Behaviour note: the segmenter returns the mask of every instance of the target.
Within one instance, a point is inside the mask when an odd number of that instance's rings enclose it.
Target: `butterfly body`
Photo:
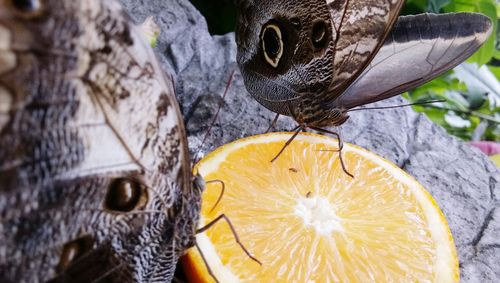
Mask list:
[[[150,47],[116,1],[2,0],[0,4],[0,282],[90,282],[104,280],[120,282],[164,282],[172,279],[178,257],[193,244],[199,213],[202,186],[193,183],[183,122],[170,80],[164,76]]]
[[[396,0],[390,1],[272,1],[236,1],[239,9],[236,37],[238,48],[237,60],[248,91],[258,102],[275,113],[290,116],[304,127],[323,127],[340,125],[347,120],[349,109],[396,95],[426,82],[460,63],[473,53],[487,39],[492,27],[491,21],[484,15],[463,13],[439,15],[427,14],[397,18],[404,1]],[[280,5],[285,2],[291,5]]]
[[[323,127],[339,125],[343,124],[347,120],[349,116],[347,114],[346,109],[338,108],[333,108],[324,104],[317,103],[313,96],[306,96],[297,102],[297,106],[291,107],[290,111],[291,115],[296,121],[299,125],[303,125],[305,127]]]

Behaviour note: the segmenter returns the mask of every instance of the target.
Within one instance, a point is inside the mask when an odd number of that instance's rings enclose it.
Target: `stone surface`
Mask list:
[[[500,282],[500,209],[500,172],[482,153],[450,136],[440,127],[408,108],[386,110],[353,112],[351,118],[339,129],[345,141],[356,144],[375,152],[403,168],[427,188],[437,201],[449,222],[458,250],[463,282]],[[175,77],[177,94],[187,126],[191,153],[196,153],[219,105],[223,103],[218,121],[210,131],[208,139],[201,147],[201,155],[210,151],[223,144],[242,137],[262,133],[267,129],[274,115],[256,102],[246,91],[235,62],[236,48],[233,34],[212,37],[208,34],[206,22],[196,9],[186,0],[150,0],[146,1],[122,0],[136,22],[141,23],[147,16],[154,16],[155,21],[162,29],[156,50],[165,70]],[[281,116],[277,126],[279,130],[294,128],[293,120]],[[376,105],[396,105],[402,103],[402,98],[392,98]],[[222,95],[233,70],[234,76],[226,98],[222,101]]]

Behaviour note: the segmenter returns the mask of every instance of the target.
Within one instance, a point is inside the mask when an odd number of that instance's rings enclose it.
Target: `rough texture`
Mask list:
[[[462,282],[498,282],[500,278],[500,241],[498,235],[500,228],[500,172],[482,153],[450,136],[440,127],[433,124],[425,117],[414,112],[410,108],[392,109],[392,110],[356,112],[340,129],[345,141],[356,144],[375,152],[403,168],[424,185],[436,199],[449,222],[458,250],[461,266]],[[237,70],[221,111],[218,123],[211,129],[209,137],[203,147],[203,154],[225,143],[242,137],[265,132],[274,115],[254,101],[246,91],[235,63],[236,48],[233,34],[211,37],[208,33],[205,21],[196,9],[186,0],[156,0],[142,1],[122,0],[136,21],[140,23],[148,16],[154,16],[162,30],[156,49],[164,68],[174,76],[177,84],[176,89],[188,131],[191,153],[197,152],[202,139],[219,104],[231,71]],[[281,117],[276,129],[289,129],[294,127],[293,120]],[[402,98],[392,98],[376,105],[393,105],[402,103]]]

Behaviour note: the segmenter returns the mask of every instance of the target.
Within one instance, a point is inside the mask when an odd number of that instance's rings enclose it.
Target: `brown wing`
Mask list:
[[[471,13],[458,13],[456,14],[424,14],[413,16],[400,17],[395,27],[381,49],[369,66],[357,79],[334,103],[334,107],[347,109],[384,99],[404,92],[420,85],[451,69],[465,60],[475,52],[487,39],[492,30],[492,25],[490,19],[484,15]]]
[[[116,1],[94,1],[48,0],[35,5],[24,5],[22,1],[0,1],[0,282],[40,281],[62,281],[89,282],[107,277],[121,281],[150,282],[169,281],[172,277],[178,255],[175,251],[174,207],[190,188],[190,174],[185,133],[178,106],[170,83],[165,80],[150,48],[131,24]]]
[[[333,73],[333,78],[327,93],[327,99],[332,100],[339,96],[365,68],[375,56],[396,21],[405,0],[365,0],[361,1],[347,0],[326,0],[330,10],[332,23],[334,52],[332,65]]]

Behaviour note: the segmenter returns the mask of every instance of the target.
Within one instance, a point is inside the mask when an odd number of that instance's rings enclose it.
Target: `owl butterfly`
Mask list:
[[[442,14],[426,14],[398,17],[404,0],[309,0],[236,0],[238,11],[236,37],[238,48],[237,59],[247,89],[256,100],[271,111],[294,118],[298,124],[297,131],[287,144],[302,130],[308,128],[336,135],[339,139],[339,149],[342,149],[339,135],[322,127],[342,125],[347,119],[350,109],[394,96],[418,86],[428,81],[461,63],[479,48],[491,32],[492,24],[488,17],[472,13]],[[343,170],[350,175],[344,166],[339,154]]]
[[[149,46],[115,0],[0,0],[0,282],[109,282],[166,282],[171,281],[178,257],[194,243],[203,183],[192,177],[183,122],[170,79],[164,76]]]

